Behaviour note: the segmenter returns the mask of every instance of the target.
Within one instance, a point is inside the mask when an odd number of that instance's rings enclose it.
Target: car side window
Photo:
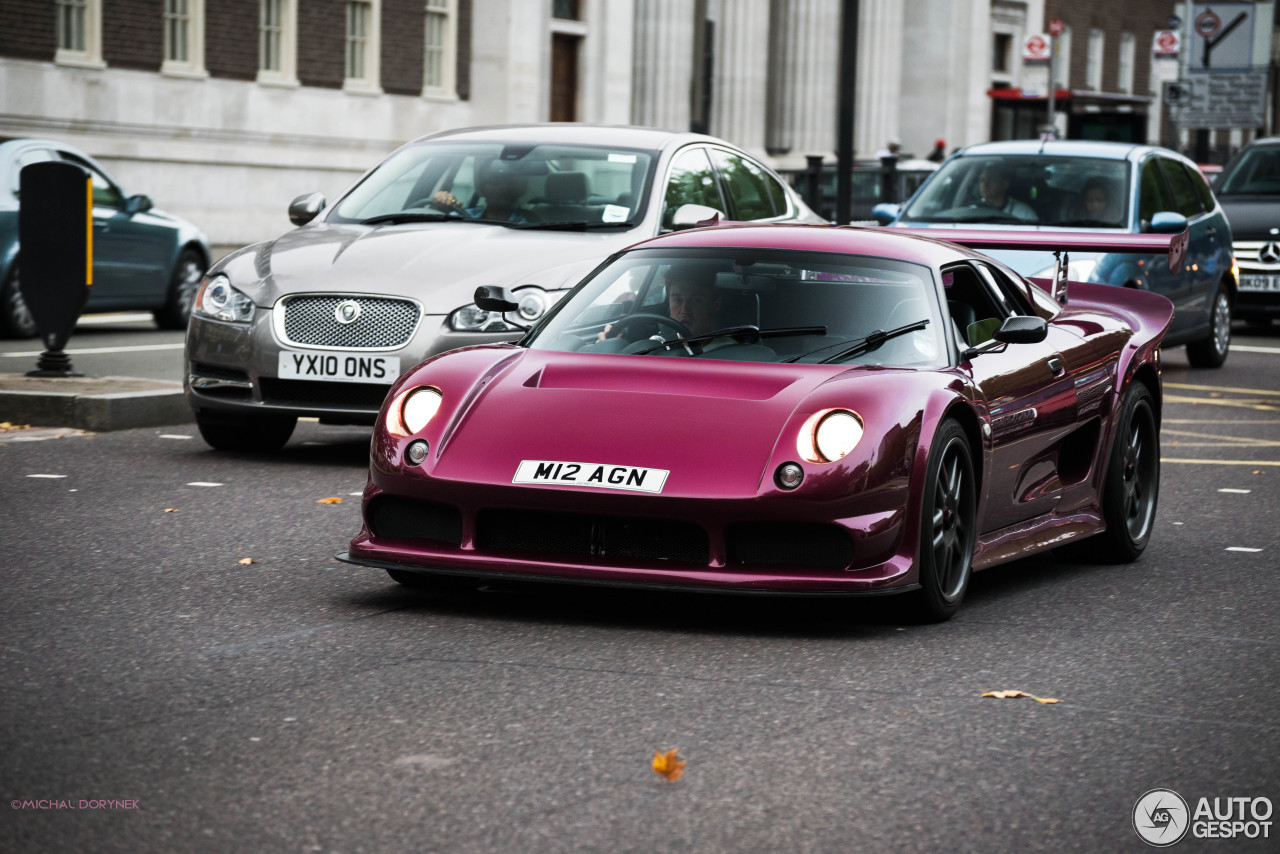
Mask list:
[[[1185,171],[1187,172],[1205,211],[1212,211],[1216,205],[1216,201],[1208,182],[1202,172],[1198,169],[1191,169],[1182,164]]]
[[[972,264],[960,263],[942,269],[943,289],[958,345],[962,348],[976,346],[990,340],[1010,312],[1003,299],[998,297],[991,283]]]
[[[1160,167],[1165,176],[1172,191],[1174,210],[1190,219],[1203,213],[1200,197],[1181,163],[1165,158],[1159,158]]]
[[[997,291],[1005,306],[1011,314],[1024,315],[1032,315],[1037,314],[1028,302],[1028,296],[1024,286],[1015,282],[1007,276],[1005,272],[989,264],[980,264],[979,268],[985,275],[990,285]]]
[[[712,156],[732,205],[732,217],[740,222],[773,218],[786,213],[785,201],[781,200],[781,188],[769,186],[775,182],[757,165],[739,155],[713,148]]]
[[[1142,165],[1140,176],[1139,220],[1150,223],[1155,213],[1173,210],[1164,181],[1160,172],[1156,158],[1151,158]]]
[[[93,205],[97,207],[123,208],[125,200],[124,194],[105,174],[87,161],[63,151],[59,152],[62,159],[80,166],[89,173],[92,181]]]
[[[719,191],[711,163],[704,148],[697,147],[683,150],[673,160],[665,193],[665,208],[663,214],[663,228],[670,230],[676,210],[684,204],[698,204],[713,208],[727,213],[726,206]]]

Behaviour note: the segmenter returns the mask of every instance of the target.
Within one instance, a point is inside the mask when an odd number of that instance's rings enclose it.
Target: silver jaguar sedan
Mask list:
[[[425,358],[448,349],[514,339],[564,293],[612,253],[645,238],[719,216],[737,221],[822,222],[784,181],[750,154],[713,137],[643,128],[550,124],[467,129],[433,134],[403,146],[362,177],[331,207],[318,193],[297,198],[288,211],[298,229],[228,255],[209,269],[195,302],[186,341],[186,395],[204,439],[218,450],[271,451],[287,442],[300,415],[335,424],[372,423],[392,381]],[[519,309],[506,315],[483,311],[470,301],[480,285],[498,285],[513,291]]]

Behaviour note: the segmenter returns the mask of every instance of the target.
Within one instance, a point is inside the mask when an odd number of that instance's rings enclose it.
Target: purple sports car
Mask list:
[[[1185,235],[980,232],[916,233],[844,227],[727,225],[660,236],[609,257],[517,343],[476,346],[436,355],[404,374],[391,389],[375,427],[362,529],[339,559],[384,570],[401,584],[458,586],[502,578],[737,592],[870,595],[908,592],[925,619],[948,619],[965,596],[972,571],[1091,537],[1090,551],[1107,560],[1134,561],[1152,533],[1159,487],[1160,345],[1173,313],[1169,300],[1150,293],[1065,280],[1030,282],[972,248],[1165,252],[1176,270],[1185,251]],[[514,295],[498,287],[477,290],[477,305],[517,318]]]

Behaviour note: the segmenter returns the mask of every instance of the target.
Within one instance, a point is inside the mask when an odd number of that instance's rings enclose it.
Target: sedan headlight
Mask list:
[[[391,434],[403,438],[413,435],[421,431],[437,413],[443,398],[439,389],[429,386],[419,386],[405,391],[399,394],[388,409],[386,427]]]
[[[817,413],[806,421],[797,439],[797,452],[807,461],[820,463],[837,461],[847,455],[857,446],[863,435],[863,423],[856,413],[843,409],[831,409]]]
[[[474,332],[492,332],[523,331],[522,327],[507,321],[502,313],[483,310],[473,303],[457,309],[448,316],[449,327],[455,331]],[[550,294],[542,288],[534,285],[528,285],[514,289],[513,293],[519,306],[514,313],[521,323],[532,324],[542,317],[559,294]]]
[[[231,285],[229,279],[224,275],[216,275],[204,281],[194,303],[193,310],[199,315],[225,321],[240,322],[249,322],[254,317],[255,307],[253,301],[245,294]]]

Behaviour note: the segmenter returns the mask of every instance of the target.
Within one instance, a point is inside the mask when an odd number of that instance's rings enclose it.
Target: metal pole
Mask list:
[[[854,130],[859,0],[843,0],[841,25],[838,100],[837,141],[837,196],[835,223],[846,224],[852,219],[852,171],[854,163]]]
[[[1050,33],[1050,56],[1048,70],[1047,112],[1046,125],[1056,128],[1055,114],[1056,110],[1056,58],[1058,47],[1058,37]]]

